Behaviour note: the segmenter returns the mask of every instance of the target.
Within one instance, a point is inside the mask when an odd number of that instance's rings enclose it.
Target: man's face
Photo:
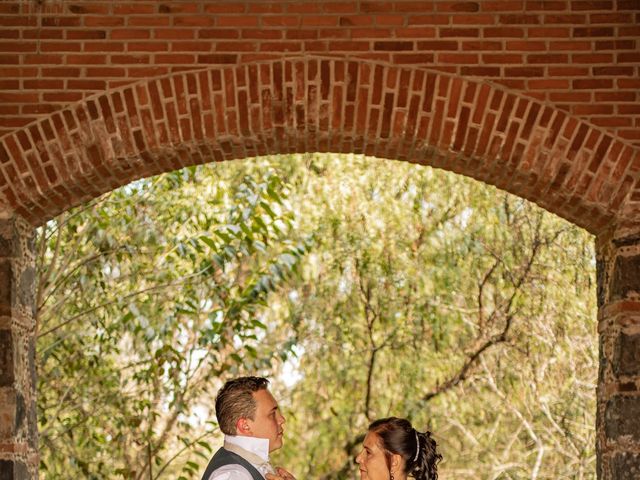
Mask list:
[[[269,439],[269,452],[273,451],[281,447],[283,443],[283,435],[285,419],[279,410],[277,402],[269,391],[264,388],[253,393],[252,395],[256,403],[256,412],[254,420],[248,419],[247,420],[251,435],[255,437]]]

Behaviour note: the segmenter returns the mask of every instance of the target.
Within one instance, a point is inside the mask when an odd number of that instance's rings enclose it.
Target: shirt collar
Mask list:
[[[269,460],[269,440],[267,439],[254,437],[225,435],[224,441],[235,445],[257,455],[266,462]]]

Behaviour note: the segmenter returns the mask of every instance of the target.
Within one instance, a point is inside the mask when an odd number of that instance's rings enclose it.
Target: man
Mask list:
[[[227,382],[217,394],[215,404],[216,415],[220,428],[225,435],[223,447],[215,453],[201,480],[256,480],[273,479],[296,480],[286,470],[278,468],[277,473],[269,463],[269,453],[281,447],[283,442],[283,427],[285,420],[279,409],[277,402],[267,388],[268,380],[261,377],[240,377]]]

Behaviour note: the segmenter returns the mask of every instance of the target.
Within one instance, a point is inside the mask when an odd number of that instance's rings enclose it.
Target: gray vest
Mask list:
[[[264,480],[264,478],[257,469],[246,460],[240,456],[221,447],[214,455],[207,467],[202,477],[202,480],[208,480],[208,479],[214,471],[223,466],[233,464],[238,464],[248,470],[254,480]]]

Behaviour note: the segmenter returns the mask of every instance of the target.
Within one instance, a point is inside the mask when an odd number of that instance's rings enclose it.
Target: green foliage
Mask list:
[[[369,421],[389,414],[409,417],[418,428],[432,429],[445,458],[440,469],[441,479],[595,478],[594,422],[597,363],[593,247],[590,235],[527,202],[471,180],[421,166],[349,156],[305,155],[259,159],[187,169],[133,184],[51,223],[42,231],[39,329],[40,411],[43,472],[47,478],[197,478],[218,442],[212,408],[213,394],[227,377],[247,373],[272,375],[272,387],[287,417],[285,446],[274,457],[300,478],[339,479],[356,477],[353,459]]]
[[[303,282],[278,297],[300,342],[299,381],[289,393],[293,407],[282,461],[302,478],[354,478],[357,474],[353,460],[369,421],[389,415],[407,416],[420,428],[432,428],[444,455],[440,478],[594,478],[594,415],[597,365],[593,248],[591,236],[525,201],[470,180],[422,167],[350,157],[336,159],[307,155],[304,172],[294,179],[291,198],[298,205],[301,228],[315,229],[316,247],[302,264]]]
[[[288,354],[262,342],[269,329],[259,318],[268,298],[296,268],[309,243],[293,244],[286,239],[294,218],[286,202],[286,185],[271,171],[254,176],[230,170],[217,177],[210,169],[190,168],[154,179],[136,182],[50,223],[41,231],[38,352],[40,385],[39,414],[43,452],[41,468],[48,478],[156,478],[167,469],[178,454],[189,458],[182,463],[182,476],[194,478],[211,451],[210,439],[217,426],[209,422],[212,397],[221,380],[242,371],[270,371],[272,357]]]

